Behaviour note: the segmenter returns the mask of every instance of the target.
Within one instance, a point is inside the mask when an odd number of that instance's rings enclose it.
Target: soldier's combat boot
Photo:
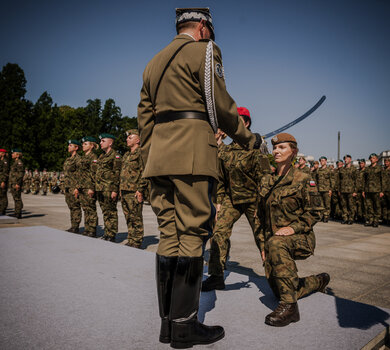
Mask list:
[[[224,329],[220,326],[208,326],[204,325],[198,321],[197,315],[199,307],[199,302],[200,292],[203,270],[203,257],[178,257],[176,269],[173,282],[170,313],[169,318],[171,321],[171,347],[176,348],[190,348],[194,345],[199,344],[210,344],[216,342],[224,337]]]
[[[265,319],[265,323],[271,326],[282,327],[286,326],[292,322],[298,322],[300,319],[299,311],[297,303],[288,303],[280,302],[277,308],[271,313],[267,315]]]
[[[224,276],[212,275],[210,275],[207,279],[202,282],[202,287],[201,291],[204,292],[206,292],[214,290],[221,290],[225,289]]]
[[[327,285],[329,284],[330,280],[330,275],[326,273],[321,273],[315,276],[318,277],[320,284],[317,290],[319,292],[324,292]]]
[[[71,233],[75,233],[78,234],[79,232],[79,228],[74,228],[72,227],[67,230],[66,231]]]
[[[374,227],[378,227],[378,222],[373,222],[372,225]]]
[[[171,304],[171,300],[173,280],[176,268],[177,262],[177,257],[171,257],[161,256],[156,253],[156,277],[158,300],[159,308],[159,312],[161,319],[161,326],[159,340],[162,343],[171,343],[171,323],[169,319],[169,313]]]

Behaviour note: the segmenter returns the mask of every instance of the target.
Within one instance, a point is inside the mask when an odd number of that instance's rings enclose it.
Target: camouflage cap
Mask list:
[[[211,34],[211,39],[215,41],[214,28],[212,22],[212,17],[209,8],[176,8],[176,31],[179,24],[187,22],[199,22],[203,19],[206,23],[206,24],[210,30]]]
[[[98,141],[95,137],[89,136],[85,136],[87,137],[83,137],[81,141],[84,142],[92,142],[97,143]]]
[[[14,148],[10,151],[13,153],[23,153],[21,149],[19,148]]]
[[[111,134],[107,133],[103,133],[99,135],[99,138],[100,140],[104,138],[109,138],[115,140],[115,136]]]
[[[276,145],[282,143],[289,142],[297,144],[295,137],[290,134],[286,133],[280,133],[276,135],[271,139],[272,145]]]
[[[70,139],[69,141],[68,139],[68,144],[73,144],[79,146],[81,146],[81,144],[78,140],[74,139]]]
[[[377,157],[379,156],[375,153],[371,153],[369,157],[369,159],[372,157]]]
[[[327,157],[323,156],[322,156],[318,159],[321,161],[323,159],[327,160]]]
[[[138,129],[131,129],[127,131],[126,132],[126,136],[133,135],[131,134],[138,135],[139,135],[139,133]]]

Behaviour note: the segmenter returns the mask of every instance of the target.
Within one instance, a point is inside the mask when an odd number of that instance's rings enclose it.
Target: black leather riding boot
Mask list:
[[[161,256],[156,253],[156,276],[157,288],[159,311],[161,319],[161,328],[160,332],[159,341],[163,343],[171,343],[171,323],[169,320],[169,315],[171,300],[172,285],[177,263],[177,257],[171,257]]]
[[[199,344],[209,344],[218,341],[224,337],[224,329],[219,326],[208,326],[204,325],[198,321],[197,315],[199,307],[199,302],[203,271],[203,257],[178,257],[176,270],[173,283],[171,305],[170,311],[171,329],[171,346],[174,348],[190,348],[194,345]]]

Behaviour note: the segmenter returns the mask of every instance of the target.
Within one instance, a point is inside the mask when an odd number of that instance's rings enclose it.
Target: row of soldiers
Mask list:
[[[33,172],[30,170],[26,169],[25,174],[23,178],[23,189],[25,194],[33,193],[35,195],[39,194],[41,190],[43,195],[47,195],[48,191],[52,192],[53,188],[56,187],[60,188],[61,182],[61,178],[62,180],[64,176],[63,172],[58,178],[57,172],[53,172],[49,174],[45,168],[41,174],[37,169]]]
[[[390,159],[385,159],[385,166],[382,168],[378,163],[378,155],[374,153],[369,155],[370,165],[366,167],[366,159],[358,159],[359,169],[355,168],[352,164],[352,159],[351,155],[345,155],[343,160],[338,160],[335,167],[327,165],[327,158],[323,156],[315,163],[311,169],[307,166],[305,158],[301,157],[298,161],[296,167],[301,170],[310,174],[312,178],[316,183],[318,190],[321,194],[324,204],[325,209],[322,221],[327,222],[330,217],[337,219],[341,219],[342,224],[351,224],[354,222],[364,222],[365,226],[369,226],[378,227],[380,220],[385,224],[390,224]]]

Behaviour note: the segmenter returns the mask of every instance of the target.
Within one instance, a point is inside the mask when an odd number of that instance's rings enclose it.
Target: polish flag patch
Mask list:
[[[96,158],[95,160],[93,160],[94,163],[98,163],[97,162]]]
[[[309,183],[309,184],[311,187],[315,187],[316,185],[315,181],[311,180]]]
[[[118,155],[116,155],[116,158],[119,159],[121,157]]]

